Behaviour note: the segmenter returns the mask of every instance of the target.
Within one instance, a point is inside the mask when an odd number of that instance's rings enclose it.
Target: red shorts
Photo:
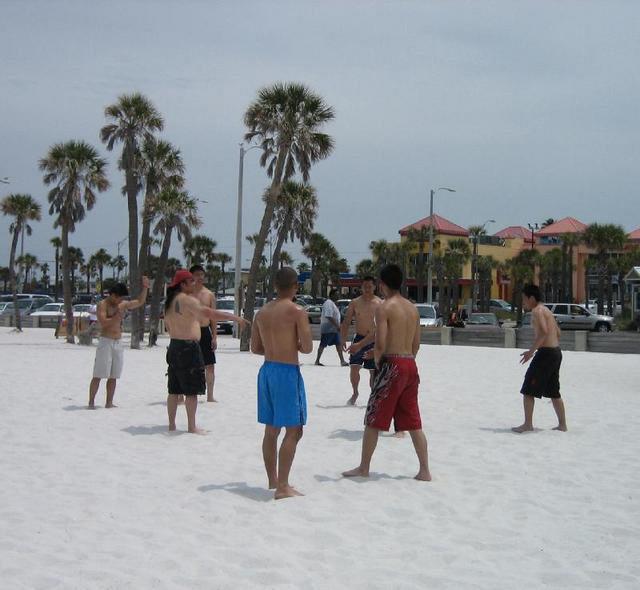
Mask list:
[[[418,391],[419,377],[414,357],[389,356],[383,358],[380,368],[376,374],[365,417],[365,425],[381,430],[388,431],[393,420],[396,431],[403,431],[420,430],[422,426],[418,404]]]

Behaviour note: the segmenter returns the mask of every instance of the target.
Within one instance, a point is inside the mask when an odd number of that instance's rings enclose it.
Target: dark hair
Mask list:
[[[129,295],[128,287],[123,283],[117,283],[109,289],[109,294],[115,295],[119,297],[125,297]]]
[[[203,266],[199,264],[195,264],[190,267],[189,272],[193,273],[198,272],[205,272],[205,270]]]
[[[542,295],[541,297],[541,292],[539,286],[532,284],[525,284],[522,290],[523,294],[528,297],[533,297],[537,302],[541,301]]]
[[[380,279],[390,290],[399,291],[402,285],[403,279],[402,271],[398,265],[394,264],[387,264],[380,270]]]
[[[336,289],[332,289],[329,294],[329,298],[333,300],[335,297],[337,300],[338,296],[338,290]]]
[[[375,279],[376,280],[372,275],[365,275],[362,280],[362,282],[366,282],[367,281],[375,283]]]
[[[287,290],[298,284],[298,276],[296,272],[293,268],[289,267],[283,267],[276,272],[274,280],[274,283],[276,290]]]
[[[167,287],[166,292],[166,298],[164,308],[166,313],[169,309],[172,303],[175,298],[181,291],[181,283],[173,287]]]

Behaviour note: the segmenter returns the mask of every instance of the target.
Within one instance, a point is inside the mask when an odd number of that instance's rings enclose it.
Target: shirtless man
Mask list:
[[[115,284],[110,290],[108,296],[97,305],[97,320],[101,329],[101,335],[98,342],[94,364],[93,375],[89,388],[89,398],[88,409],[95,409],[95,398],[98,391],[101,379],[107,379],[106,387],[107,391],[105,408],[111,408],[116,407],[113,402],[116,386],[116,380],[121,377],[123,365],[123,350],[121,342],[122,332],[122,322],[126,311],[135,309],[145,304],[149,283],[148,277],[142,277],[142,284],[143,288],[137,300],[129,301],[123,299],[128,296],[127,286],[122,283]]]
[[[558,426],[553,430],[567,431],[564,403],[560,395],[559,371],[562,359],[562,355],[559,345],[560,330],[554,317],[550,310],[540,303],[541,295],[539,287],[535,285],[529,284],[524,286],[522,294],[522,301],[524,309],[531,312],[534,331],[534,342],[531,348],[521,354],[521,364],[525,364],[533,358],[525,376],[521,391],[523,395],[524,417],[524,423],[512,429],[516,434],[534,430],[532,420],[535,402],[535,398],[547,397],[551,400],[558,419]]]
[[[374,317],[377,306],[381,304],[382,300],[374,294],[375,288],[375,279],[371,276],[365,276],[362,283],[362,295],[351,301],[347,309],[344,320],[341,326],[341,339],[344,351],[351,351],[349,362],[350,366],[350,377],[353,393],[347,404],[354,405],[359,395],[358,387],[360,380],[360,371],[362,367],[369,370],[370,375],[369,384],[372,386],[375,369],[374,361],[365,357],[366,352],[374,347],[373,341],[360,348],[354,349],[353,346],[375,332],[375,324]],[[355,335],[350,349],[347,345],[348,331],[355,314]]]
[[[168,389],[167,406],[169,425],[169,431],[176,431],[175,421],[179,396],[184,394],[188,425],[188,433],[205,434],[204,430],[196,427],[197,396],[205,394],[205,379],[204,362],[200,346],[200,326],[205,318],[211,321],[222,320],[230,318],[243,325],[249,324],[245,319],[204,306],[193,295],[195,288],[195,280],[189,271],[180,268],[175,274],[172,281],[168,287],[165,305],[165,323],[171,338],[166,357],[168,365]]]
[[[422,428],[418,402],[418,388],[419,380],[415,359],[420,343],[419,317],[416,306],[400,295],[403,277],[401,269],[397,265],[388,264],[380,272],[380,283],[385,299],[375,310],[376,334],[374,359],[378,369],[367,407],[360,465],[356,468],[341,474],[346,477],[368,477],[371,459],[376,447],[380,430],[388,431],[392,420],[397,431],[409,431],[419,462],[419,470],[414,479],[425,481],[432,480],[428,465],[427,440]]]
[[[264,355],[265,361],[258,374],[258,422],[265,425],[262,449],[269,489],[275,489],[275,500],[303,495],[291,486],[288,479],[298,443],[302,436],[307,414],[305,388],[299,366],[298,353],[311,353],[313,348],[311,332],[306,312],[291,301],[297,290],[297,274],[291,267],[285,267],[277,271],[275,277],[276,299],[266,304],[255,318],[251,336],[251,349],[254,354]],[[278,454],[277,444],[280,431],[285,427],[285,435]]]
[[[203,356],[205,368],[205,372],[207,395],[207,402],[216,402],[213,393],[215,378],[215,366],[216,360],[215,351],[217,347],[217,323],[209,318],[205,318],[199,322],[201,334],[200,341],[200,346]],[[205,274],[204,268],[200,265],[194,265],[190,269],[195,281],[194,295],[203,306],[216,310],[216,299],[214,293],[204,286]]]

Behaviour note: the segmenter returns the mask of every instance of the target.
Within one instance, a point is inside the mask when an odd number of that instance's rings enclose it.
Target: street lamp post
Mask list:
[[[528,227],[531,231],[531,249],[533,249],[535,244],[534,231],[540,229],[539,224],[536,222],[532,224],[528,222]]]
[[[456,192],[455,189],[444,187],[438,187],[440,188],[430,190],[430,204],[429,227],[429,248],[428,271],[427,283],[428,283],[427,303],[432,306],[433,300],[432,294],[433,274],[433,243],[434,239],[433,228],[433,204],[434,196],[437,191],[444,190],[451,192]]]
[[[478,241],[480,236],[484,231],[485,226],[489,223],[495,223],[495,219],[487,219],[481,226],[480,232],[475,235],[473,241],[474,242],[473,249],[473,266],[472,273],[473,287],[472,302],[471,306],[472,310],[478,301],[479,293],[479,277],[477,260],[478,258]]]
[[[243,169],[244,157],[247,152],[253,149],[257,149],[261,146],[252,146],[245,150],[244,143],[240,143],[239,162],[238,186],[237,205],[236,240],[234,287],[235,296],[234,307],[234,311],[236,315],[240,315],[241,309],[241,298],[242,294],[241,283],[242,251],[242,214],[243,192]],[[234,326],[234,336],[239,338],[239,332],[235,323]]]

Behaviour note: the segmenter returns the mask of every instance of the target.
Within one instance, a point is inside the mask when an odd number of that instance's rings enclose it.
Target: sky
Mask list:
[[[447,185],[457,193],[437,192],[435,212],[462,226],[486,224],[490,234],[503,228],[571,216],[584,222],[620,223],[628,232],[639,227],[640,85],[640,3],[633,0],[558,0],[281,1],[113,0],[104,3],[79,0],[1,0],[0,27],[0,177],[9,177],[11,185],[0,184],[0,198],[10,193],[29,193],[43,205],[43,216],[24,246],[42,262],[54,259],[49,240],[57,233],[48,214],[47,191],[36,163],[54,143],[78,138],[92,143],[109,162],[110,187],[70,238],[87,256],[101,248],[127,255],[127,205],[119,190],[124,181],[116,166],[118,152],[107,152],[99,137],[106,107],[124,93],[142,91],[166,119],[162,137],[180,148],[186,165],[187,189],[201,201],[202,232],[234,258],[239,145],[244,133],[243,114],[260,88],[278,81],[305,83],[335,109],[336,117],[324,130],[336,140],[333,154],[312,168],[310,182],[316,187],[320,206],[315,229],[329,238],[352,266],[369,255],[368,244],[377,239],[398,240],[398,229],[429,215],[429,189]],[[256,149],[245,155],[243,236],[257,232],[262,213],[261,193],[269,182]],[[0,266],[9,264],[8,218],[0,218]],[[243,240],[242,265],[248,266],[252,248]],[[296,264],[304,260],[297,245],[288,246]],[[171,253],[181,256],[179,244]]]

